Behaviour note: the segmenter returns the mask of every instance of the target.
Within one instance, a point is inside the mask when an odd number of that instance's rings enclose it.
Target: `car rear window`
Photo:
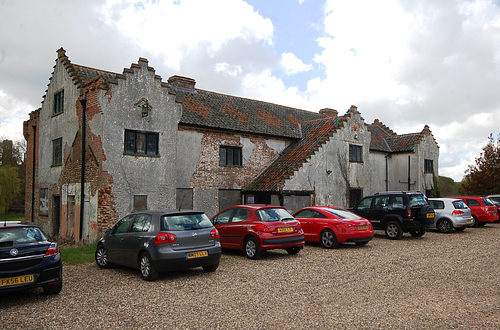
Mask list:
[[[493,202],[488,199],[489,198],[485,198],[481,200],[484,202],[483,203],[485,204],[483,205],[490,206],[494,206]]]
[[[339,217],[343,219],[359,219],[359,216],[346,210],[334,209],[323,209],[326,211]]]
[[[203,213],[193,213],[191,214],[183,214],[169,215],[165,215],[161,217],[162,229],[165,230],[172,231],[193,230],[213,227],[213,226],[209,218]]]
[[[412,195],[408,195],[410,206],[411,207],[421,206],[429,204],[428,203],[428,202],[425,196],[426,195],[420,194],[410,194]]]
[[[35,227],[5,227],[0,229],[0,243],[4,242],[27,243],[34,242],[47,241],[47,239],[43,233],[39,228]]]
[[[453,201],[452,203],[455,209],[466,209],[468,208],[466,204],[462,201]]]
[[[257,216],[261,221],[266,222],[270,222],[288,220],[294,219],[293,216],[284,209],[278,208],[271,208],[267,209],[261,209],[256,212]]]

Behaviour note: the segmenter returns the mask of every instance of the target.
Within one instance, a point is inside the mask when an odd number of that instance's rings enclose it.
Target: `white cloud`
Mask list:
[[[0,140],[7,139],[18,141],[24,139],[22,132],[23,121],[28,119],[25,114],[29,113],[29,109],[31,109],[31,105],[16,99],[10,95],[6,94],[3,90],[0,90]]]
[[[221,72],[225,73],[230,76],[236,76],[241,73],[242,73],[242,69],[241,66],[237,65],[231,65],[225,62],[221,62],[223,63],[216,63],[215,67],[215,71],[217,72]]]
[[[284,68],[287,75],[291,75],[295,74],[299,72],[309,71],[311,69],[311,65],[308,65],[304,63],[292,53],[286,52],[282,54],[280,63],[283,68]]]

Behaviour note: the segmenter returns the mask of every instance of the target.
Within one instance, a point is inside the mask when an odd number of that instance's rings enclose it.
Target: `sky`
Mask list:
[[[440,148],[439,174],[460,181],[469,165],[473,165],[491,135],[500,132],[500,0],[180,0],[85,0],[0,0],[0,139],[23,140],[22,127],[30,112],[40,107],[57,57],[56,51],[62,46],[72,63],[119,73],[143,56],[165,82],[172,74],[195,78],[197,88],[225,94],[255,99],[316,112],[323,108],[334,108],[342,115],[355,104],[368,125],[377,119],[399,134],[418,133],[428,124]]]

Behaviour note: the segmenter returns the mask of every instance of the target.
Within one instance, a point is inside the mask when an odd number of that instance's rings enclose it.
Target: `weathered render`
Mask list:
[[[427,125],[420,133],[397,135],[379,121],[367,125],[354,105],[342,116],[332,109],[311,112],[260,101],[215,93],[195,88],[195,79],[172,75],[165,83],[143,57],[119,74],[71,63],[61,47],[41,108],[32,112],[24,125],[24,135],[27,141],[26,218],[38,223],[48,232],[62,240],[75,241],[94,241],[108,228],[127,213],[147,209],[199,209],[211,216],[227,206],[242,203],[269,203],[285,205],[291,212],[307,205],[327,204],[348,207],[367,194],[388,190],[425,190],[429,195],[434,187],[433,177],[437,175],[439,149]]]

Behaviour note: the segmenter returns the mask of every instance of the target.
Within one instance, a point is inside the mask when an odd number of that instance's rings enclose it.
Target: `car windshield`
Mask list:
[[[23,243],[27,242],[29,243],[42,241],[46,241],[47,239],[43,233],[39,228],[35,227],[6,227],[4,228],[0,228],[0,242],[10,242]]]
[[[484,198],[483,200],[482,198],[483,203],[487,206],[494,206],[493,202],[489,199],[488,198]]]
[[[256,212],[257,215],[260,220],[264,222],[270,222],[288,220],[292,220],[294,219],[292,215],[284,209],[278,208],[270,208],[268,209],[261,209]]]
[[[162,216],[161,220],[162,226],[164,230],[172,231],[193,230],[213,227],[213,226],[209,218],[203,213],[193,213],[191,214],[186,214],[166,215]]]
[[[323,210],[330,213],[335,215],[343,219],[359,219],[359,216],[353,213],[346,210],[337,209],[325,208]]]
[[[412,195],[408,195],[410,207],[414,207],[426,205],[428,204],[428,202],[425,196],[426,195],[420,194],[410,194]]]

